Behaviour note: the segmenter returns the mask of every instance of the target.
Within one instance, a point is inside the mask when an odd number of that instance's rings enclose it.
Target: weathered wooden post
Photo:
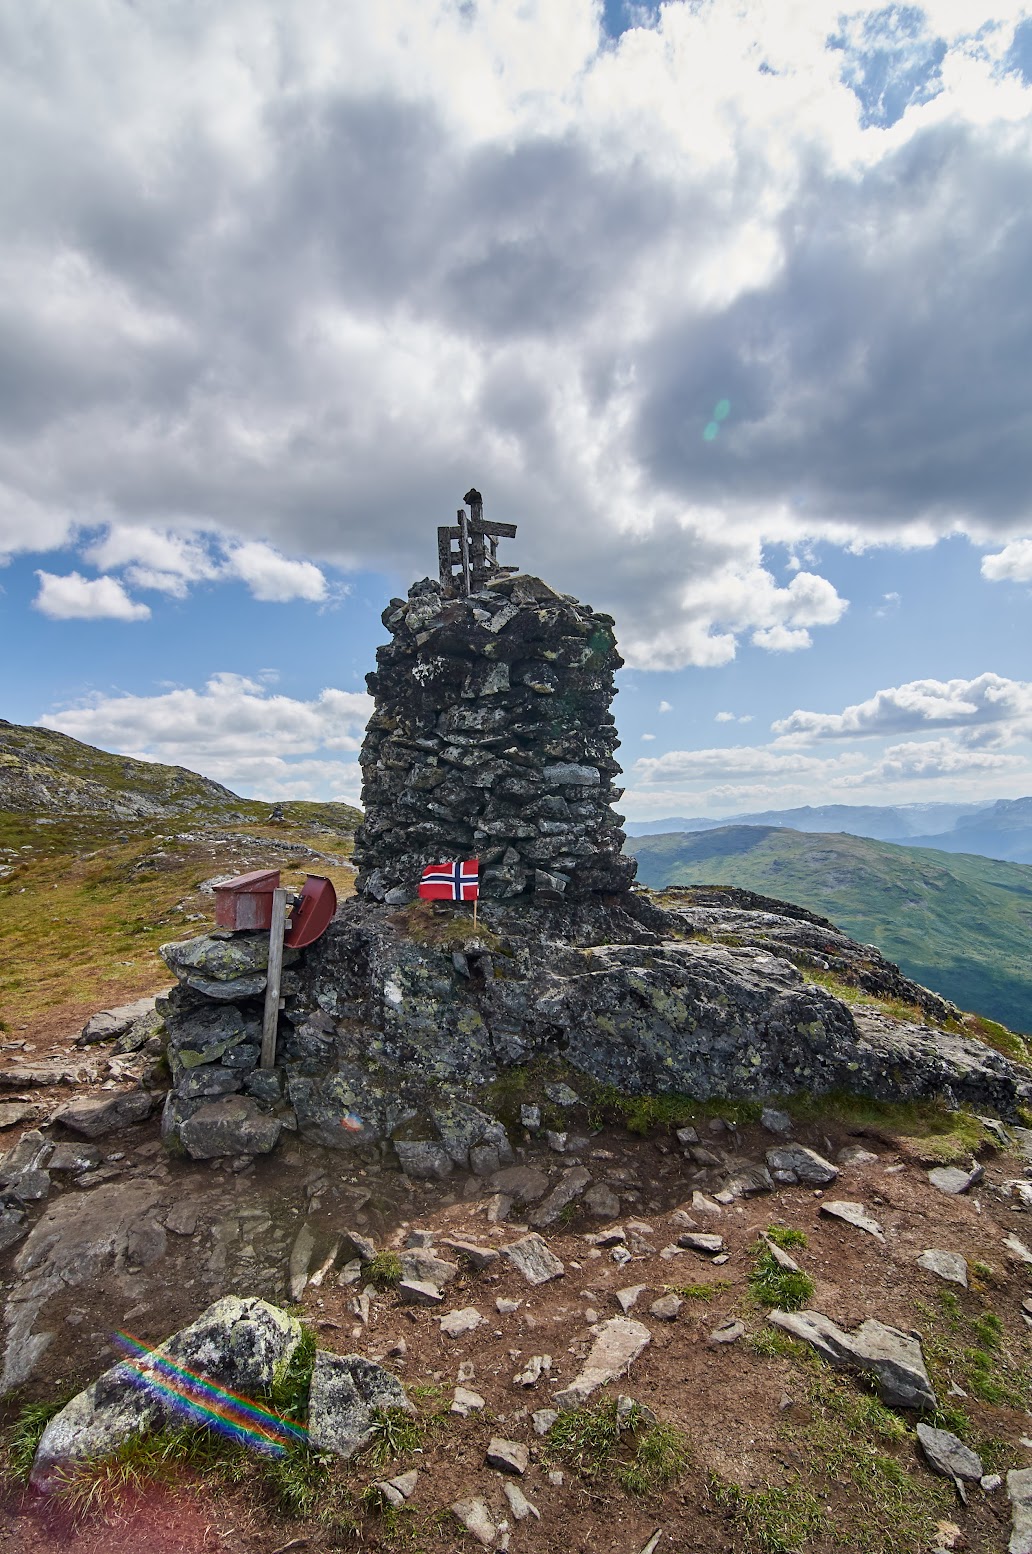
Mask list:
[[[278,887],[273,893],[272,913],[270,931],[266,996],[265,1001],[260,1066],[263,1070],[275,1067],[278,1019],[280,1010],[280,994],[283,960],[284,936],[286,923],[288,890]]]

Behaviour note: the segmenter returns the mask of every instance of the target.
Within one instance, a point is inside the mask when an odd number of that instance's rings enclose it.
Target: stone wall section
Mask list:
[[[617,651],[612,619],[526,575],[497,578],[470,597],[446,599],[438,583],[427,578],[411,587],[407,601],[394,598],[382,618],[392,640],[377,651],[378,670],[366,678],[375,703],[361,753],[365,821],[356,838],[357,890],[368,898],[399,904],[414,898],[423,868],[428,864],[477,857],[481,863],[481,896],[559,901],[627,891],[634,876],[635,861],[622,855],[622,818],[610,807],[623,793],[612,782],[621,770],[613,755],[619,743],[611,709],[615,671],[623,662]]]

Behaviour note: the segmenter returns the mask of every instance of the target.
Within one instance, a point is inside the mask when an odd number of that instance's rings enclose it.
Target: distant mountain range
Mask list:
[[[628,821],[624,827],[629,837],[702,832],[730,826],[786,827],[802,833],[840,833],[882,841],[892,841],[949,852],[967,852],[1005,861],[1032,864],[1032,797],[975,804],[925,803],[889,807],[838,805],[815,806],[741,814],[721,819],[670,817],[649,821]]]
[[[638,858],[638,881],[655,889],[676,884],[730,884],[801,905],[829,918],[859,941],[874,944],[909,976],[966,1009],[995,1019],[1024,1034],[1032,1034],[1032,867],[963,853],[879,841],[848,834],[807,833],[779,826],[728,825],[688,834],[680,832],[629,839],[626,850]],[[1032,800],[1008,801],[1012,810]],[[1002,806],[992,805],[987,814],[994,815]],[[986,810],[976,817],[984,826]]]

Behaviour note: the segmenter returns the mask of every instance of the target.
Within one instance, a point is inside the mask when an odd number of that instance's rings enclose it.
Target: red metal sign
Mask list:
[[[308,875],[292,913],[289,927],[284,938],[284,943],[291,948],[301,948],[313,943],[325,930],[336,912],[337,900],[332,882],[324,877]]]

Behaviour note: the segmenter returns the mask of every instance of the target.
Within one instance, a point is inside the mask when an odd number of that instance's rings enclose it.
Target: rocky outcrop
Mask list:
[[[127,1441],[178,1422],[204,1423],[210,1414],[207,1384],[256,1397],[268,1391],[302,1339],[299,1320],[259,1299],[228,1296],[216,1302],[191,1324],[155,1350],[116,1364],[84,1391],[79,1393],[47,1424],[37,1449],[30,1480],[36,1488],[47,1489],[84,1462],[111,1454]]]
[[[427,579],[410,588],[408,600],[393,599],[382,618],[393,639],[377,653],[377,671],[366,678],[376,702],[362,749],[364,823],[355,838],[359,893],[395,904],[412,899],[425,864],[479,857],[483,898],[557,900],[626,890],[634,874],[634,860],[621,856],[624,834],[610,804],[618,800],[615,721],[611,712],[615,670],[620,667],[612,620],[530,576],[498,576],[468,597],[446,598],[438,582]]]

